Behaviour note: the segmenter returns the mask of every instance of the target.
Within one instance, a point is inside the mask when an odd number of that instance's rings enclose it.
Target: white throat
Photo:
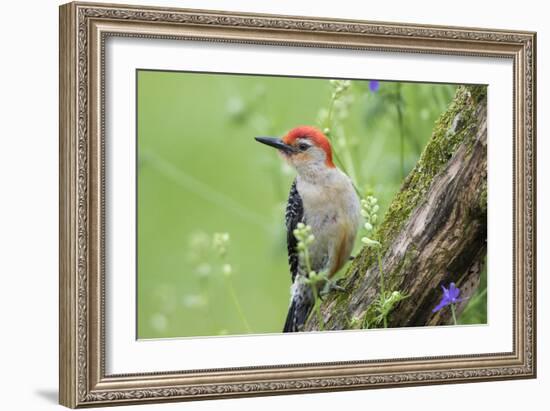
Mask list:
[[[296,170],[300,179],[311,184],[319,184],[327,181],[327,179],[331,179],[335,176],[342,175],[341,171],[335,167],[327,167],[324,163],[318,162],[311,162],[303,164],[296,165]]]

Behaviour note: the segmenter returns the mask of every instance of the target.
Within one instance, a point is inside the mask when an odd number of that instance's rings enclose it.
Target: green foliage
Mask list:
[[[323,121],[328,121],[329,134],[340,155],[341,165],[353,176],[360,191],[373,190],[378,196],[379,214],[383,213],[402,183],[403,168],[407,174],[417,161],[437,118],[450,102],[456,87],[447,85],[381,82],[379,91],[371,92],[366,81],[352,81],[335,96],[336,88],[343,86],[323,79],[316,79],[139,71],[137,86],[138,103],[137,134],[138,157],[137,228],[138,338],[152,338],[246,333],[247,329],[227,288],[227,279],[231,280],[234,294],[253,333],[281,332],[288,305],[290,279],[286,257],[284,206],[294,174],[274,153],[257,144],[252,137],[260,135],[280,136],[293,127],[303,124],[316,125],[325,128]],[[231,244],[223,258],[212,248],[212,233],[230,233]],[[400,123],[395,105],[400,104],[402,117]],[[332,115],[325,111],[332,105]]]
[[[306,267],[307,271],[307,276],[300,276],[299,280],[310,286],[314,299],[314,306],[312,312],[316,313],[319,329],[323,331],[323,322],[320,310],[320,305],[319,290],[320,286],[328,280],[326,273],[318,273],[312,269],[309,253],[309,248],[316,238],[311,233],[311,227],[302,223],[298,223],[297,228],[292,232],[298,242],[296,247],[302,265]]]
[[[361,242],[368,247],[380,247],[381,243],[380,242],[368,237],[368,235],[371,235],[377,222],[378,218],[378,209],[379,211],[378,199],[372,195],[368,195],[366,198],[361,200],[361,214],[364,218],[364,231],[368,234],[361,238]]]
[[[462,143],[467,134],[464,125],[468,124],[467,117],[473,115],[474,108],[471,91],[474,90],[479,95],[478,88],[485,88],[481,86],[459,86],[456,97],[449,108],[435,125],[431,142],[424,150],[415,168],[415,173],[410,174],[404,183],[403,189],[393,203],[386,216],[378,234],[380,238],[393,238],[422,198],[432,181],[446,163],[458,145]],[[453,130],[449,134],[448,130]]]
[[[401,301],[409,297],[400,290],[392,290],[392,287],[387,288],[385,281],[385,276],[382,261],[382,243],[367,236],[373,234],[378,218],[377,213],[379,209],[378,203],[378,199],[372,195],[368,195],[366,198],[361,200],[361,213],[365,220],[364,229],[367,235],[361,237],[361,242],[368,248],[374,250],[378,264],[379,274],[379,291],[376,299],[367,310],[366,314],[363,321],[363,328],[372,328],[382,325],[386,329],[389,315],[395,306]]]
[[[485,264],[480,276],[480,283],[476,291],[469,299],[466,306],[457,320],[459,324],[487,324],[487,265]]]
[[[375,309],[376,316],[374,319],[374,324],[369,325],[371,329],[373,325],[379,326],[382,323],[386,329],[387,327],[387,320],[389,315],[396,305],[401,301],[409,297],[405,294],[400,291],[396,290],[397,291],[385,292],[381,292],[374,303],[376,310]]]

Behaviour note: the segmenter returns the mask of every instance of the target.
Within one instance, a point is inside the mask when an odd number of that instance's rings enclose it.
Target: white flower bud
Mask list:
[[[363,243],[369,247],[379,246],[380,244],[379,242],[371,239],[367,237],[364,237],[361,239],[362,243]]]

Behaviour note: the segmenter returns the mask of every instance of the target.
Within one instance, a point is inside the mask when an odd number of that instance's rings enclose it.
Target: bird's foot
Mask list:
[[[341,292],[347,292],[347,289],[343,286],[341,285],[343,284],[345,279],[344,278],[340,278],[340,279],[333,281],[335,280],[327,280],[325,285],[323,288],[320,293],[321,298],[322,298],[334,291]]]

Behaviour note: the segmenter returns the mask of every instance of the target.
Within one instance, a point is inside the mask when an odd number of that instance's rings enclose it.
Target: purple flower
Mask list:
[[[370,80],[369,83],[369,90],[372,92],[376,92],[379,90],[380,84],[378,80]]]
[[[460,289],[456,287],[454,282],[450,284],[448,289],[442,286],[443,292],[443,296],[441,300],[437,306],[431,312],[436,312],[448,305],[455,304],[462,301],[464,299],[460,298],[459,299]]]

